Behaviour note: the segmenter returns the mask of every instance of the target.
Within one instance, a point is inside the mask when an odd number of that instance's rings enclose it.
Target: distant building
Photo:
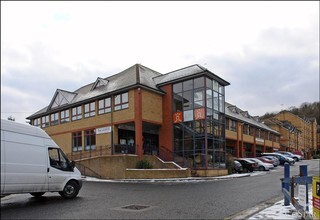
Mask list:
[[[277,131],[281,134],[280,137],[280,150],[283,151],[287,151],[291,152],[300,150],[299,149],[299,143],[301,142],[300,137],[301,139],[301,131],[291,124],[290,122],[286,121],[281,121],[275,118],[266,119],[266,120],[263,122],[271,128]]]
[[[235,157],[254,157],[258,156],[263,152],[272,152],[280,150],[280,134],[278,130],[272,129],[265,124],[260,121],[259,117],[255,116],[256,117],[251,116],[248,111],[242,110],[236,106],[226,102],[225,106],[226,122],[226,146],[227,152]]]
[[[317,147],[317,123],[315,119],[309,119],[311,118],[297,116],[290,112],[285,110],[280,112],[273,117],[274,118],[282,122],[289,122],[296,128],[301,132],[298,139],[298,150],[300,150],[304,151],[305,155],[306,158],[310,158],[315,152]]]

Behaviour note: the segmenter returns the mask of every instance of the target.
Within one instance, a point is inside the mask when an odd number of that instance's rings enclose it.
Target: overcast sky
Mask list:
[[[275,112],[307,102],[319,101],[319,1],[271,1],[243,2],[191,1],[121,2],[98,1],[64,2],[60,1],[44,2],[1,2],[1,119],[12,115],[17,121],[25,123],[26,117],[48,105],[57,89],[73,91],[84,85],[94,82],[99,77],[105,78],[138,63],[164,74],[171,71],[195,64],[199,64],[231,83],[226,89],[226,101],[248,111],[251,116],[262,115],[267,112]]]

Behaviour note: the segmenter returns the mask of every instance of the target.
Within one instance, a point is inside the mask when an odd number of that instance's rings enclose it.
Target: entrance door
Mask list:
[[[115,145],[115,153],[122,154],[135,154],[135,131],[120,129],[118,129],[118,144]]]
[[[159,155],[159,136],[157,134],[153,134],[143,133],[143,146],[144,154],[151,155]]]

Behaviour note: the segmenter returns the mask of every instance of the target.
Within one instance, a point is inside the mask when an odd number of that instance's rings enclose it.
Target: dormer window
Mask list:
[[[68,104],[73,100],[76,95],[75,93],[70,92],[58,89],[57,90],[51,102],[50,107],[51,109],[55,108]]]
[[[104,86],[106,86],[108,82],[108,80],[103,79],[99,77],[98,77],[96,81],[93,85],[91,89],[91,91],[97,88]]]

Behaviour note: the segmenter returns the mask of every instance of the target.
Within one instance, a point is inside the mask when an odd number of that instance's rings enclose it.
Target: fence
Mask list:
[[[299,170],[299,176],[294,176],[290,178],[290,165],[286,163],[285,165],[284,163],[284,178],[281,178],[282,186],[282,191],[284,195],[284,204],[285,206],[289,206],[291,201],[292,204],[302,216],[305,219],[312,219],[309,217],[311,217],[308,211],[309,211],[308,185],[313,183],[312,182],[312,176],[307,176],[308,171],[307,169],[307,165],[300,165]],[[294,196],[294,191],[296,183],[300,185],[305,186],[305,198],[301,198],[299,199],[304,200],[304,204],[301,204],[301,201],[298,201]]]

